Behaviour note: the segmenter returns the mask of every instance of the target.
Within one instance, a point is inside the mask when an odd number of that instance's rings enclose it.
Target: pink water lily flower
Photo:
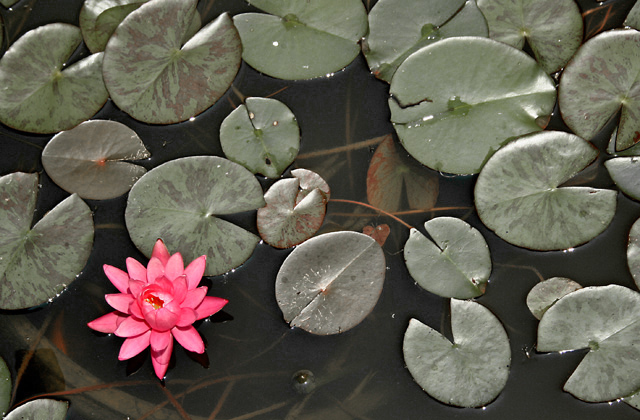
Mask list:
[[[119,352],[118,360],[127,360],[151,346],[151,358],[156,375],[161,379],[165,376],[172,351],[174,338],[187,350],[197,353],[204,353],[204,342],[192,324],[197,320],[205,318],[219,311],[228,301],[222,298],[207,296],[207,286],[197,287],[204,273],[206,260],[204,255],[196,259],[185,268],[181,254],[177,253],[170,255],[162,240],[158,240],[154,246],[151,258],[146,268],[133,258],[127,258],[126,263],[128,273],[105,263],[104,270],[107,277],[121,293],[105,295],[106,302],[116,310],[90,322],[88,326],[97,331],[114,334],[126,338]]]

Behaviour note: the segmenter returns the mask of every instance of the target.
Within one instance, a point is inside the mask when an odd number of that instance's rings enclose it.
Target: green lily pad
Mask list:
[[[620,111],[619,121],[615,138],[615,151],[622,151],[631,147],[640,141],[640,79],[640,32],[630,29],[606,31],[587,41],[579,50],[563,72],[559,86],[559,107],[565,123],[578,135],[586,139],[590,139],[603,128],[610,119]]]
[[[3,416],[7,413],[10,406],[12,385],[11,377],[11,373],[4,359],[0,358],[0,416]]]
[[[0,122],[18,130],[36,133],[51,133],[69,129],[92,116],[101,108],[108,98],[101,72],[103,57],[101,53],[91,55],[65,68],[65,63],[79,46],[82,41],[80,29],[72,25],[60,23],[52,23],[29,31],[14,43],[0,60],[0,95]]]
[[[236,225],[217,216],[222,216],[256,209],[265,206],[262,189],[255,176],[238,164],[219,157],[209,156],[198,156],[178,159],[167,162],[148,172],[135,183],[129,194],[125,216],[126,225],[133,242],[145,255],[150,256],[156,240],[160,237],[172,252],[180,252],[186,261],[190,261],[202,255],[207,255],[205,275],[210,276],[222,274],[238,266],[248,259],[260,239],[255,235]]]
[[[126,193],[139,178],[146,173],[146,168],[124,161],[145,159],[151,156],[135,132],[123,124],[113,121],[94,120],[85,122],[68,131],[62,132],[53,137],[42,152],[42,163],[47,173],[53,181],[68,192],[75,193],[84,198],[102,200],[116,197]]]
[[[21,309],[36,306],[51,300],[60,294],[66,286],[73,282],[84,266],[91,251],[94,233],[92,215],[88,206],[75,194],[62,201],[31,228],[32,220],[36,201],[38,178],[36,174],[13,173],[0,178],[0,309]]]
[[[493,39],[506,43],[521,50],[527,41],[537,61],[547,73],[552,73],[562,69],[579,47],[582,42],[583,34],[583,20],[580,10],[574,0],[478,0],[478,6],[486,18],[489,28],[489,36]]]
[[[270,178],[278,178],[294,160],[298,153],[300,145],[300,131],[295,117],[289,108],[278,100],[266,98],[247,98],[245,102],[229,114],[222,123],[220,130],[220,140],[222,148],[227,158],[245,167],[254,173],[259,173]]]
[[[538,328],[537,350],[543,352],[568,351],[586,348],[590,350],[564,385],[564,390],[585,401],[594,402],[609,401],[628,396],[640,389],[640,294],[629,289],[618,285],[583,288],[566,295],[547,310],[540,321]]]
[[[299,327],[311,333],[321,335],[341,333],[359,324],[373,309],[382,290],[386,268],[384,253],[375,240],[365,234],[348,231],[342,231],[323,234],[310,239],[294,249],[281,266],[276,279],[276,299],[286,321],[293,327]]]
[[[536,250],[557,250],[570,248],[585,243],[600,234],[610,223],[615,213],[617,192],[610,190],[597,189],[589,187],[559,187],[594,160],[598,153],[596,148],[584,140],[572,134],[561,132],[545,131],[520,138],[501,149],[489,160],[479,175],[475,188],[475,202],[478,214],[483,223],[503,239],[512,244]]]
[[[17,3],[20,0],[0,0],[0,4],[8,8]]]
[[[453,217],[438,217],[425,222],[425,230],[433,240],[429,239],[416,229],[411,229],[409,238],[404,246],[404,256],[409,272],[419,285],[428,291],[444,297],[452,297],[460,299],[468,299],[479,296],[484,293],[491,271],[491,260],[488,247],[481,233],[464,221]]]
[[[570,293],[582,288],[580,284],[570,279],[562,277],[554,277],[546,280],[535,285],[528,294],[526,300],[527,305],[532,314],[539,320],[547,310],[561,298]]]
[[[606,161],[605,164],[610,176],[621,191],[635,200],[640,200],[640,158],[636,157],[618,157]]]
[[[629,235],[629,239],[627,249],[627,264],[630,272],[638,288],[640,288],[640,223],[639,218],[632,226]]]
[[[155,0],[144,4],[129,14],[117,28],[109,40],[104,53],[103,75],[106,86],[115,104],[134,118],[144,122],[156,124],[169,124],[187,120],[208,108],[224,94],[233,81],[240,65],[242,49],[237,31],[228,15],[223,14],[205,26],[184,44],[183,40],[190,29],[196,10],[196,0]]]
[[[453,338],[453,343],[436,331],[415,319],[411,319],[404,336],[403,349],[405,363],[415,381],[432,397],[446,404],[464,407],[481,407],[493,401],[505,386],[509,373],[511,354],[508,337],[501,323],[487,308],[473,301],[464,301],[451,299],[451,327]]]
[[[360,52],[359,41],[367,32],[367,16],[362,0],[324,0],[320,2],[310,2],[306,0],[249,0],[249,3],[268,13],[247,13],[234,16],[234,22],[241,36],[243,48],[242,58],[250,65],[259,71],[273,77],[284,79],[309,79],[329,75],[346,67]]]
[[[444,38],[456,36],[472,36],[487,37],[489,33],[486,21],[477,6],[475,0],[379,0],[369,12],[369,33],[363,41],[363,51],[371,70],[376,77],[389,82],[400,64],[410,55],[425,46]]]
[[[69,403],[65,401],[60,401],[49,399],[41,398],[26,403],[18,407],[9,413],[3,420],[64,420],[67,414]]]
[[[624,22],[625,26],[633,28],[637,30],[640,29],[640,3],[636,2],[635,4],[629,12]]]
[[[414,158],[432,169],[457,174],[470,174],[479,172],[484,163],[494,152],[517,136],[541,130],[538,121],[549,116],[555,104],[555,86],[552,80],[529,55],[499,42],[479,37],[456,37],[445,39],[425,47],[410,56],[399,68],[392,80],[390,90],[391,121],[403,145]]]

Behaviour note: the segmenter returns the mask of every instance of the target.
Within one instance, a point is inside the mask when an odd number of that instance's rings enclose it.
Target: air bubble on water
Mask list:
[[[312,392],[316,387],[315,375],[311,371],[307,370],[300,370],[293,374],[292,379],[292,385],[295,391],[301,394],[308,394]]]

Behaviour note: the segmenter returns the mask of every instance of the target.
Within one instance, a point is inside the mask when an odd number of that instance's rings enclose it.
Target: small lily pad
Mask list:
[[[527,305],[532,314],[539,320],[547,310],[561,298],[570,293],[583,288],[580,284],[570,279],[562,277],[554,277],[546,280],[535,285],[528,294],[526,300]]]
[[[638,288],[640,288],[640,218],[632,225],[629,235],[629,239],[627,249],[627,264],[630,272]]]
[[[508,337],[502,324],[488,309],[476,302],[451,299],[451,327],[453,338],[453,343],[436,331],[415,319],[411,319],[404,336],[403,349],[405,363],[415,381],[432,397],[446,404],[464,407],[481,407],[493,401],[505,386],[509,373],[511,354]]]
[[[65,401],[59,401],[50,399],[40,398],[26,403],[16,408],[3,418],[5,420],[62,420],[66,419],[69,403]]]
[[[137,180],[146,172],[146,168],[124,161],[145,159],[151,156],[135,132],[123,124],[113,121],[94,120],[85,122],[70,130],[58,134],[52,138],[42,152],[42,163],[47,173],[53,181],[68,192],[75,193],[84,198],[102,200],[116,197],[126,193]]]
[[[618,157],[606,161],[605,165],[612,179],[621,191],[635,200],[640,200],[640,157]]]
[[[416,229],[411,229],[409,238],[404,246],[404,256],[409,272],[419,285],[428,291],[444,297],[452,297],[460,299],[468,299],[479,296],[484,293],[491,271],[491,260],[488,247],[481,233],[464,221],[453,217],[439,217],[425,222],[425,229],[434,241],[430,240]]]
[[[245,102],[229,114],[222,123],[220,130],[220,140],[222,148],[227,158],[240,164],[254,173],[259,173],[270,178],[278,178],[294,160],[298,153],[300,145],[300,131],[295,117],[289,108],[278,100],[266,98],[247,98]]]
[[[374,239],[361,233],[345,231],[322,234],[311,239],[294,249],[281,266],[276,279],[276,298],[285,320],[293,327],[299,327],[314,334],[324,335],[341,333],[359,324],[373,309],[382,290],[386,268],[384,253]]]
[[[11,398],[12,383],[11,378],[11,373],[4,359],[0,358],[0,416],[3,416],[7,413],[10,406]]]

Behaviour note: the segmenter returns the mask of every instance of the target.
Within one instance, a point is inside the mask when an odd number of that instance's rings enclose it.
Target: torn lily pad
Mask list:
[[[526,300],[527,306],[533,315],[539,320],[547,310],[561,298],[570,293],[582,288],[580,284],[570,279],[562,277],[553,277],[536,284],[528,294]]]

